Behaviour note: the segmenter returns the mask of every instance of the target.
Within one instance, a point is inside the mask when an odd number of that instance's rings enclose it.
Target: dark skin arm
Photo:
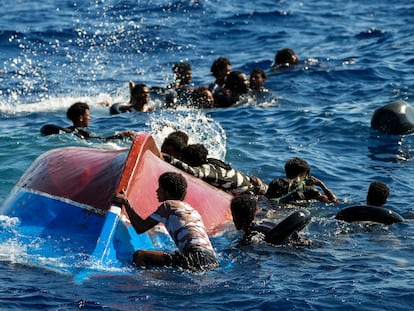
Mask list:
[[[156,221],[149,217],[146,219],[141,218],[134,210],[130,204],[124,192],[116,193],[112,200],[112,203],[118,204],[122,204],[125,208],[126,210],[132,225],[137,233],[139,234],[145,232],[153,227],[158,224],[158,221]]]
[[[323,190],[324,194],[321,193],[318,199],[319,200],[323,202],[329,202],[338,203],[339,201],[334,194],[322,181],[317,178],[313,176],[309,176],[307,179],[310,183],[321,188]]]

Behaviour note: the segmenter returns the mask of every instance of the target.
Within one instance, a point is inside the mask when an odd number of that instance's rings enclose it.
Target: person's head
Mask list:
[[[176,136],[182,139],[186,146],[188,144],[189,138],[188,134],[183,131],[179,130],[176,130],[172,132],[166,137],[174,137]]]
[[[227,58],[223,57],[218,57],[213,63],[210,69],[210,70],[212,74],[216,79],[216,81],[223,84],[227,76],[231,71],[232,67],[231,68],[231,63]]]
[[[284,166],[286,176],[287,178],[292,179],[299,177],[305,177],[310,176],[310,173],[311,169],[309,165],[305,160],[301,158],[295,157],[295,158],[288,160],[285,164],[285,168]]]
[[[208,150],[206,148],[203,144],[191,144],[182,149],[182,161],[193,167],[197,167],[207,163]]]
[[[387,201],[387,199],[389,195],[389,189],[385,183],[376,181],[378,182],[372,182],[369,187],[366,200],[367,204],[367,205],[380,206],[384,205]]]
[[[158,180],[159,186],[157,190],[157,194],[159,202],[162,202],[166,200],[182,200],[185,198],[187,191],[187,184],[186,180],[183,175],[173,172],[167,172],[160,175]]]
[[[243,94],[247,93],[249,89],[249,82],[247,78],[246,74],[240,71],[234,71],[230,72],[226,79],[226,81],[224,87],[230,90],[234,95]]]
[[[298,57],[292,49],[288,48],[284,48],[280,50],[276,53],[274,64],[278,66],[287,66],[296,64],[300,61]]]
[[[192,94],[193,100],[194,105],[198,107],[199,108],[213,108],[214,106],[214,98],[213,94],[208,88],[204,86],[200,86],[194,90]]]
[[[250,195],[246,194],[242,194],[233,198],[231,201],[231,211],[234,225],[237,230],[242,230],[247,233],[251,228],[255,217],[257,206],[257,200]]]
[[[191,66],[189,63],[183,62],[179,62],[181,63],[176,63],[173,67],[173,72],[175,76],[175,78],[179,86],[182,86],[190,84],[192,80],[192,71]]]
[[[90,110],[89,105],[83,102],[76,102],[69,107],[67,111],[67,118],[73,122],[73,126],[78,127],[88,127],[90,120]]]
[[[250,76],[250,89],[254,90],[258,90],[265,85],[266,75],[264,71],[265,70],[263,70],[259,68],[255,68],[251,71]]]
[[[130,102],[138,111],[142,111],[144,106],[149,103],[150,97],[150,93],[148,88],[146,84],[136,84],[132,81],[129,81],[130,95]]]
[[[181,155],[183,148],[187,145],[184,141],[180,136],[176,135],[171,135],[173,136],[167,136],[164,140],[161,146],[161,152],[168,154],[172,156],[177,159],[181,159]]]

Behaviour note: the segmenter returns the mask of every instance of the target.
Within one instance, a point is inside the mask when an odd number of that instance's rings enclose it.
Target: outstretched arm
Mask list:
[[[104,140],[109,141],[107,140],[122,139],[126,137],[126,138],[133,139],[135,137],[136,133],[135,131],[124,131],[115,134],[111,136],[105,137]]]
[[[132,225],[137,233],[141,233],[145,232],[153,227],[159,223],[150,217],[149,217],[145,220],[140,217],[134,210],[130,204],[130,203],[124,192],[120,192],[120,193],[115,194],[112,200],[112,202],[116,204],[120,204],[124,206],[126,210]]]

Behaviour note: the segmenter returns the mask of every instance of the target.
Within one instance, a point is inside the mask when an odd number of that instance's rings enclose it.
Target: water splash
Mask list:
[[[189,137],[189,143],[191,144],[202,143],[209,151],[209,156],[224,160],[226,153],[226,134],[219,122],[208,116],[203,111],[197,110],[189,110],[185,109],[180,111],[162,111],[158,114],[153,114],[149,119],[149,125],[151,129],[151,132],[159,146],[161,145],[165,137],[170,133],[176,130],[180,130],[186,132]]]

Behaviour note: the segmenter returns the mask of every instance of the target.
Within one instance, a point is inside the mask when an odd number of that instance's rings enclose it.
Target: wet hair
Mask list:
[[[298,58],[294,51],[292,49],[288,48],[283,48],[276,53],[275,60],[275,65],[282,65],[291,64],[295,64],[298,62]]]
[[[295,157],[295,158],[288,160],[285,164],[285,168],[284,166],[286,177],[290,179],[295,178],[299,176],[303,176],[310,175],[310,173],[311,169],[309,165],[305,160],[301,158]]]
[[[245,80],[244,73],[240,71],[234,71],[230,72],[226,79],[226,81],[224,87],[232,91],[233,93],[244,94],[248,92],[248,85],[246,85]]]
[[[231,61],[224,57],[220,57],[216,59],[211,66],[210,71],[214,77],[217,77],[218,73],[222,70],[225,69],[228,65],[231,66]]]
[[[372,182],[369,187],[367,195],[367,204],[377,206],[381,206],[385,204],[389,195],[389,189],[385,183],[376,181],[378,182]]]
[[[256,73],[257,73],[264,79],[266,79],[266,74],[264,70],[260,68],[255,68],[251,70],[250,74],[251,76],[255,74]]]
[[[183,148],[187,145],[181,137],[177,135],[176,136],[172,135],[174,136],[167,136],[164,140],[161,146],[161,152],[169,154],[175,158],[180,159],[181,159],[181,155]]]
[[[253,225],[253,221],[255,217],[257,207],[257,200],[252,196],[247,194],[243,194],[233,198],[231,201],[231,211],[233,219],[234,224],[237,230],[242,230],[246,232],[250,232]]]
[[[191,144],[182,149],[182,161],[183,161],[189,165],[195,167],[197,167],[207,163],[207,159],[208,151],[204,145],[202,144]]]
[[[176,130],[172,132],[166,137],[174,137],[176,136],[182,139],[186,146],[188,144],[189,138],[188,134],[183,131],[179,130]]]
[[[183,62],[178,62],[180,63],[176,63],[173,67],[173,73],[177,75],[182,75],[189,71],[191,71],[191,65],[189,63]]]
[[[90,110],[90,108],[88,104],[84,102],[76,102],[69,107],[67,111],[67,118],[73,122],[77,122],[80,116],[82,116],[85,114],[86,110]]]
[[[170,199],[175,200],[182,200],[185,198],[187,191],[187,184],[186,180],[183,175],[173,172],[166,172],[161,175],[158,180],[159,184],[159,186],[163,188],[170,195]]]

